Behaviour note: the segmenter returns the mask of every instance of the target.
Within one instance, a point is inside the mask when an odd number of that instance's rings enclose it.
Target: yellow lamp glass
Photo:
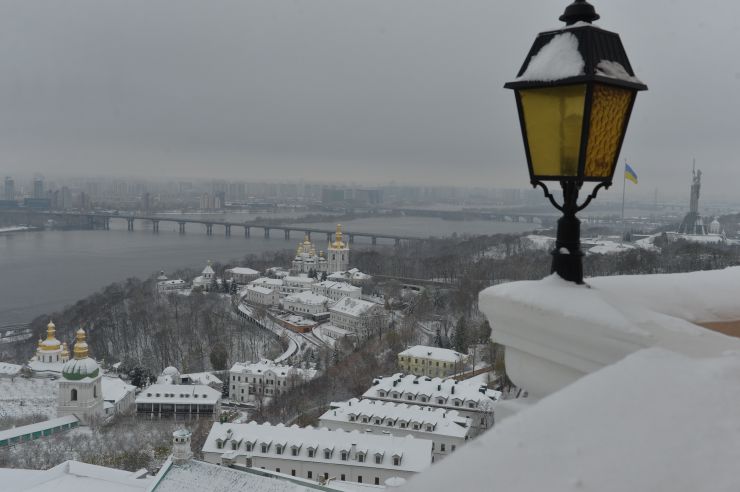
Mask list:
[[[571,85],[545,88],[521,89],[519,93],[525,124],[533,175],[538,177],[577,176],[580,152],[586,92],[586,84]]]
[[[629,89],[601,84],[594,84],[590,119],[589,136],[584,173],[584,178],[607,178],[613,175],[613,168],[616,164],[617,155],[634,91]]]

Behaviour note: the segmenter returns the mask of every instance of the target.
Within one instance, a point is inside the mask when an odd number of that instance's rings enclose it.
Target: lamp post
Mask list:
[[[634,74],[618,34],[604,30],[591,24],[599,17],[592,5],[584,0],[575,0],[559,19],[567,24],[562,29],[539,33],[515,80],[505,84],[504,88],[513,89],[515,93],[531,184],[542,188],[546,197],[563,215],[558,221],[557,236],[551,270],[567,280],[583,284],[582,252],[580,246],[580,220],[575,215],[593,200],[601,188],[608,189],[611,184],[619,154],[637,92],[648,89]],[[564,203],[558,204],[546,185],[546,181],[560,182]],[[579,191],[586,181],[597,184],[582,204],[578,204]]]

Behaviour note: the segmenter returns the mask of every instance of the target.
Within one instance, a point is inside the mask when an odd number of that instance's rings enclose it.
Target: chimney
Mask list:
[[[177,465],[181,465],[189,461],[193,456],[191,448],[191,433],[186,429],[178,429],[173,434],[173,443],[172,462]]]

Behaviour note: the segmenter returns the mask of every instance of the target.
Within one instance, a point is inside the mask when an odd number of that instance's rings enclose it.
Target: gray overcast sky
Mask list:
[[[527,178],[513,95],[501,86],[515,75],[538,31],[562,26],[557,19],[569,0],[236,0],[58,0],[3,0],[0,6],[0,172],[88,173],[133,175],[362,181],[526,187]],[[728,194],[737,191],[740,175],[738,163],[740,98],[740,6],[729,0],[594,1],[603,27],[620,33],[637,74],[651,89],[639,95],[622,155],[633,163],[644,189],[688,189],[692,156],[705,172],[705,188]]]

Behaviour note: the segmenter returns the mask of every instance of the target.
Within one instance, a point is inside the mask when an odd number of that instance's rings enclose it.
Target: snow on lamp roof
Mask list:
[[[530,61],[525,72],[515,80],[520,81],[552,81],[584,75],[585,62],[578,49],[579,41],[570,31],[554,36]]]
[[[421,475],[414,477],[405,490],[412,492],[445,492],[459,487],[463,476],[468,490],[488,490],[493,482],[497,490],[516,491],[546,490],[551,491],[598,490],[603,492],[633,490],[669,490],[677,492],[703,490],[737,490],[740,480],[737,470],[737,458],[740,454],[740,418],[737,411],[740,404],[740,355],[736,352],[715,358],[693,359],[661,349],[645,349],[585,377],[525,410],[500,422],[490,431]]]

